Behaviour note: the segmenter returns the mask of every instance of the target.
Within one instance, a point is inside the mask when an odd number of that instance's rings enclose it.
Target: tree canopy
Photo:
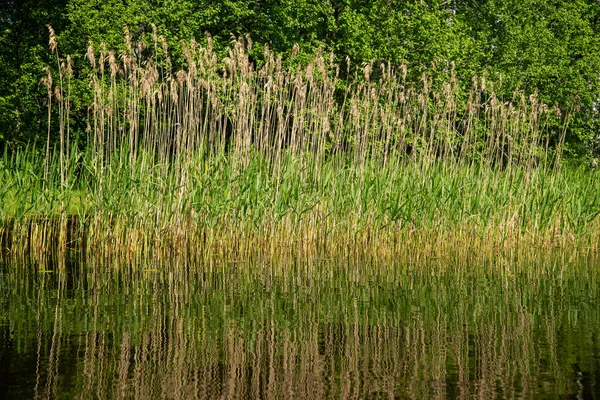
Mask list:
[[[210,33],[215,48],[225,54],[233,37],[248,36],[254,43],[253,57],[260,64],[265,45],[281,55],[286,63],[305,62],[317,51],[332,52],[339,63],[349,62],[357,67],[366,62],[389,63],[393,66],[407,65],[409,79],[418,80],[423,72],[442,75],[453,69],[461,84],[468,88],[474,76],[485,76],[496,83],[495,91],[509,100],[516,89],[529,94],[537,91],[543,101],[573,115],[566,138],[572,155],[583,156],[593,151],[598,135],[597,103],[600,96],[600,3],[594,0],[410,0],[251,0],[5,0],[0,7],[0,143],[16,146],[43,141],[46,121],[46,88],[40,83],[46,65],[52,66],[46,24],[52,25],[57,33],[61,55],[71,54],[79,74],[73,86],[84,92],[86,80],[83,58],[89,43],[114,49],[124,48],[124,25],[128,27],[133,40],[139,41],[152,34],[152,23],[166,40],[176,62],[181,52],[180,41],[194,38],[202,43]],[[299,50],[291,59],[292,50],[296,45]],[[81,109],[79,119],[86,117]]]

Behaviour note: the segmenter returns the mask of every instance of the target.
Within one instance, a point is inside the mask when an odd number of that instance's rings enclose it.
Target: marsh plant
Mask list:
[[[54,32],[50,27],[50,49],[58,59],[54,72],[47,68],[48,128],[45,158],[34,149],[6,155],[0,161],[0,238],[3,248],[14,256],[32,254],[42,258],[74,248],[91,254],[132,258],[150,254],[165,257],[244,259],[250,257],[296,256],[385,258],[402,256],[417,259],[460,253],[494,257],[498,252],[519,255],[558,248],[576,247],[586,255],[597,250],[600,185],[596,173],[561,168],[561,155],[569,114],[542,103],[537,94],[516,93],[509,99],[496,97],[493,82],[475,76],[471,90],[461,89],[451,64],[444,79],[423,74],[420,84],[407,82],[407,65],[371,64],[352,67],[348,61],[336,65],[334,56],[320,53],[304,66],[288,66],[266,46],[261,64],[251,62],[252,40],[234,40],[227,56],[219,59],[208,36],[206,47],[192,40],[181,44],[184,56],[183,68],[175,70],[165,41],[154,28],[150,40],[133,43],[126,29],[124,51],[118,52],[90,45],[85,56],[89,67],[90,102],[86,137],[73,140],[71,124],[73,62],[60,55]]]

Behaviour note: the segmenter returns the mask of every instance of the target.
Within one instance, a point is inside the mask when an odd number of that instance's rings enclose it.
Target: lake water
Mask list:
[[[383,398],[543,398],[568,397],[591,398],[600,394],[600,298],[597,266],[575,267],[558,262],[510,269],[491,266],[410,268],[402,265],[380,266],[298,262],[294,265],[229,264],[201,266],[148,263],[142,266],[77,264],[49,272],[38,265],[3,265],[0,277],[0,398],[71,398],[210,399],[217,398],[256,399]]]

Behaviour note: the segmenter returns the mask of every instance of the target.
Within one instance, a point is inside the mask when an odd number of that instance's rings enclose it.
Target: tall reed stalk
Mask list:
[[[282,59],[266,49],[264,66],[258,67],[248,60],[252,42],[234,41],[228,57],[219,60],[209,41],[207,47],[201,47],[194,41],[182,44],[187,66],[173,73],[166,41],[153,30],[153,47],[149,50],[141,40],[135,50],[127,31],[126,50],[118,57],[102,45],[99,54],[90,44],[86,56],[92,67],[90,83],[94,96],[90,111],[91,125],[89,131],[95,166],[98,172],[115,161],[110,157],[118,151],[129,155],[129,162],[134,162],[141,153],[153,154],[158,163],[166,162],[179,169],[178,178],[185,180],[186,161],[198,153],[208,161],[220,154],[230,158],[238,168],[246,167],[253,152],[260,152],[275,172],[284,155],[312,157],[316,169],[327,158],[341,154],[362,170],[369,163],[396,163],[407,158],[420,165],[443,161],[467,165],[494,166],[508,168],[552,163],[554,159],[548,151],[548,117],[560,118],[559,113],[540,102],[536,93],[528,97],[517,91],[509,102],[499,98],[486,78],[476,79],[465,103],[454,72],[450,71],[448,81],[438,90],[432,89],[432,78],[423,73],[421,85],[406,82],[406,67],[401,65],[399,74],[391,65],[365,65],[363,72],[341,84],[339,66],[333,63],[333,58],[318,54],[303,68],[283,68]],[[60,138],[69,127],[63,113],[66,108],[62,78],[65,73],[59,61],[60,81],[55,91],[60,109]],[[142,59],[139,55],[152,50],[152,54]],[[61,154],[69,147],[61,145]],[[372,79],[375,69],[379,78]]]

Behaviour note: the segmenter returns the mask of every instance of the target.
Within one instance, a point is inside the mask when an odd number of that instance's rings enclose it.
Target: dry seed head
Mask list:
[[[146,46],[144,42],[144,34],[142,34],[142,38],[141,39],[137,44],[137,52],[138,56],[141,56],[146,48]]]
[[[152,80],[152,78],[148,71],[147,71],[145,75],[142,78],[141,83],[141,87],[142,93],[146,93],[146,94],[150,92],[152,85],[151,78]]]
[[[51,25],[50,26],[49,24],[45,26],[48,28],[49,32],[49,48],[51,52],[54,52],[56,50],[57,46],[57,44],[55,32]]]
[[[172,79],[170,79],[170,95],[172,99],[173,102],[176,103],[178,102],[178,84],[176,80]]]
[[[300,90],[300,89],[303,85],[302,74],[297,74],[297,75],[293,81],[294,86],[296,90]]]
[[[184,83],[187,79],[187,73],[183,70],[181,70],[176,73],[176,79],[180,86],[183,86]]]
[[[212,38],[211,34],[209,32],[205,32],[205,33],[207,37],[207,51],[210,53],[212,53],[213,49],[213,45]]]
[[[133,61],[132,57],[129,56],[125,53],[127,52],[121,52],[120,57],[122,59],[124,71],[126,74],[126,72],[131,70],[132,68]]]
[[[200,79],[199,82],[199,86],[207,91],[209,91],[211,88],[211,84],[209,80],[204,79]]]
[[[156,25],[153,23],[151,23],[152,34],[152,38],[155,45],[155,47],[158,41],[157,30],[157,29]]]
[[[182,47],[182,50],[184,54],[184,56],[188,62],[188,63],[192,63],[193,61],[191,53],[189,48],[186,42],[182,40],[180,43]]]
[[[69,54],[67,57],[67,64],[66,71],[69,77],[73,76],[72,61],[71,57]]]
[[[253,42],[249,34],[246,34],[247,51],[250,52],[251,52],[253,44]]]
[[[371,81],[370,80],[370,75],[372,70],[372,66],[371,64],[367,64],[364,66],[363,73],[364,71],[364,76],[367,82]]]
[[[107,58],[107,50],[106,45],[103,41],[101,44],[101,49],[99,63],[103,64],[106,62]]]
[[[95,69],[96,67],[96,62],[94,54],[94,50],[91,42],[90,42],[86,53],[85,56],[90,62],[93,68]]]
[[[244,51],[242,46],[236,53],[236,58],[235,60],[237,64],[236,64],[242,72],[246,75],[250,73],[249,61]]]
[[[269,52],[268,55],[268,62],[265,64],[269,66],[269,70],[272,71],[275,64],[275,60],[274,56],[272,52]]]
[[[197,43],[195,39],[193,37],[190,42],[190,49],[192,56],[196,56]]]
[[[194,76],[194,77],[198,75],[197,72],[197,68],[196,63],[193,63],[193,62],[188,65],[189,71],[189,76]]]
[[[324,76],[326,73],[325,62],[323,57],[320,54],[316,59],[317,70],[318,69]]]
[[[451,98],[453,94],[452,91],[452,87],[451,83],[446,83],[443,88],[443,93],[447,98]]]
[[[357,102],[355,98],[352,98],[351,103],[351,107],[352,115],[354,118],[354,119],[358,120],[360,115]]]
[[[291,55],[293,57],[297,55],[299,51],[300,48],[298,44],[296,43],[295,42],[292,48]]]
[[[312,80],[313,72],[313,66],[312,62],[308,64],[306,68],[306,76],[308,80]]]
[[[54,97],[60,102],[62,99],[62,97],[60,89],[59,89],[57,85],[54,89]]]
[[[161,42],[162,49],[166,57],[168,57],[168,44],[164,36],[161,35],[159,38],[159,39]]]
[[[53,84],[53,81],[51,71],[49,67],[47,65],[44,69],[47,75],[45,78],[42,78],[42,83],[44,83],[49,92],[50,94],[51,92],[51,88]]]
[[[111,77],[113,77],[114,78],[119,70],[119,65],[117,60],[113,51],[109,51],[108,56],[109,67],[111,71]]]
[[[407,73],[407,66],[405,62],[403,61],[401,66],[402,76],[403,81],[407,80],[406,79]]]
[[[241,37],[237,38],[236,37],[232,35],[232,39],[231,42],[233,46],[234,51],[236,54],[243,53],[244,51],[244,45]]]
[[[51,88],[49,86],[48,78],[46,77],[42,77],[40,81],[45,87],[46,85],[47,91],[48,89],[48,94],[51,95]]]
[[[535,89],[534,93],[533,93],[529,96],[529,100],[532,105],[536,105],[537,104],[538,94],[537,89]]]
[[[127,25],[124,25],[125,39],[126,48],[127,48],[129,54],[130,54],[134,51],[132,51],[132,47],[130,31]]]
[[[229,57],[225,57],[223,60],[223,61],[226,65],[229,72],[229,75],[234,75],[236,70],[235,62]],[[231,51],[230,54],[231,56]]]
[[[158,90],[157,91],[157,95],[159,105],[160,103],[161,105],[163,101],[163,97],[164,83],[161,83],[161,84]]]
[[[553,111],[555,114],[555,115],[559,117],[562,116],[562,112],[558,104],[558,103],[555,102],[553,106]]]
[[[500,101],[499,103],[495,93],[493,91],[490,97],[490,106],[491,104],[492,108],[495,108],[502,105],[502,104]]]

